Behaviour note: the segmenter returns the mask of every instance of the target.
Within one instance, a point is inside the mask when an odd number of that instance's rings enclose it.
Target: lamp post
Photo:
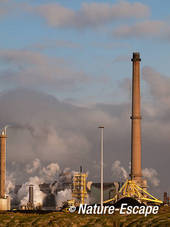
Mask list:
[[[104,126],[99,126],[99,127],[101,130],[101,139],[100,137],[101,141],[101,161],[100,159],[101,163],[100,173],[101,187],[101,208],[103,205],[103,156],[104,144],[103,140],[104,134]]]

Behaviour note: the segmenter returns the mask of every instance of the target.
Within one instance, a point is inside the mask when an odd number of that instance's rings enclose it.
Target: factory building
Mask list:
[[[44,199],[42,206],[43,209],[50,210],[55,210],[56,208],[55,195],[51,192],[51,188],[50,185],[52,185],[48,183],[44,183],[39,185],[40,188],[40,192],[41,190],[45,195],[46,193],[46,197]]]

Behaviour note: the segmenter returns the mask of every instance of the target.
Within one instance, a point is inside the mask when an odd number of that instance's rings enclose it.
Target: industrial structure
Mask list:
[[[164,203],[160,200],[159,200],[153,196],[148,192],[142,188],[133,180],[131,180],[127,179],[126,181],[119,191],[114,197],[115,198],[109,199],[111,200],[106,200],[105,203],[108,203],[113,201],[114,203],[123,198],[129,197],[132,198],[136,199],[139,202],[145,204],[149,204],[147,203],[154,204],[160,204]]]
[[[59,179],[51,184],[43,184],[39,185],[41,191],[45,193],[46,197],[43,202],[45,204],[40,204],[39,209],[44,205],[49,208],[54,207],[56,208],[55,197],[57,193],[66,189],[72,190],[72,199],[66,201],[68,205],[74,205],[78,206],[87,202],[88,197],[91,199],[90,203],[100,203],[102,207],[102,205],[110,202],[115,203],[124,198],[129,197],[136,199],[138,202],[148,204],[146,203],[151,203],[162,204],[163,202],[159,200],[150,194],[147,190],[147,181],[142,177],[141,160],[141,125],[140,96],[140,61],[141,61],[139,53],[133,53],[132,62],[132,104],[131,125],[131,166],[130,179],[127,179],[125,183],[123,184],[119,182],[103,183],[103,155],[104,145],[103,141],[104,127],[102,126],[99,127],[101,131],[101,141],[100,145],[101,151],[100,155],[101,159],[100,179],[100,183],[87,182],[87,174],[82,172],[82,167],[80,167],[80,172],[75,172],[73,175],[68,172],[64,172],[59,175]],[[6,141],[7,137],[6,130],[7,127],[4,127],[0,133],[0,210],[10,210],[10,197],[6,195],[6,189],[5,191],[6,181]],[[22,209],[32,210],[37,208],[34,203],[34,189],[33,185],[29,185],[29,198],[26,205],[23,206]],[[164,195],[164,204],[169,204],[169,198],[166,192]],[[21,186],[21,185],[18,185],[16,188],[17,193]]]
[[[132,122],[131,127],[131,171],[130,176],[131,180],[127,179],[125,183],[119,191],[112,199],[105,201],[105,203],[112,202],[117,202],[119,199],[127,197],[131,197],[137,200],[142,203],[153,203],[160,204],[164,203],[162,201],[157,199],[153,196],[147,192],[147,182],[146,180],[142,178],[141,165],[141,123],[140,100],[140,64],[141,58],[140,60],[140,55],[137,51],[137,53],[133,53],[133,58],[131,59],[132,63],[132,113],[131,118]]]
[[[89,198],[89,203],[92,204],[101,204],[101,184],[99,183],[95,183],[91,182],[90,186],[88,181],[87,186],[87,190]],[[103,185],[103,200],[106,201],[112,199],[120,189],[123,183],[121,182],[104,182]]]
[[[170,197],[169,197],[167,192],[164,192],[163,201],[164,205],[170,205]]]
[[[101,161],[100,159],[101,163],[100,176],[101,191],[101,195],[100,198],[101,196],[100,203],[102,207],[103,205],[103,157],[104,143],[104,126],[99,126],[99,127],[101,131],[101,147],[100,145],[101,149],[101,153],[100,151],[101,155]]]
[[[10,210],[10,197],[6,195],[6,142],[7,136],[6,132],[6,128],[5,126],[1,132],[0,137],[0,210]]]
[[[141,125],[140,96],[140,61],[141,61],[139,53],[133,53],[133,58],[131,59],[133,63],[132,84],[132,113],[131,118],[132,122],[131,127],[131,172],[130,177],[131,175],[131,180],[135,181],[138,185],[142,186],[142,182],[141,163]]]
[[[33,187],[35,186],[31,184],[31,185],[28,186],[28,199],[27,203],[24,204],[20,206],[19,207],[20,210],[42,210],[42,204],[40,203],[36,203],[34,200],[34,190],[37,190]]]
[[[29,210],[33,210],[34,208],[34,190],[33,185],[29,185],[29,199],[27,205],[27,206]]]
[[[72,196],[74,200],[75,198],[75,200],[78,205],[83,204],[85,204],[85,199],[87,198],[87,194],[86,183],[87,175],[86,173],[82,173],[82,167],[80,167],[80,171],[79,173],[75,173],[73,176],[73,183]]]

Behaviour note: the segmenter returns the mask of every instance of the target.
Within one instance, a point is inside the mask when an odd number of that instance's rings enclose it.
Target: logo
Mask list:
[[[126,215],[133,214],[140,214],[145,216],[145,217],[150,214],[157,214],[159,210],[159,206],[143,206],[145,205],[139,206],[130,206],[127,204],[126,203],[122,203],[120,208],[115,208],[114,205],[108,206],[101,206],[96,204],[92,205],[90,205],[84,204],[86,205],[80,204],[78,211],[78,214],[113,214],[116,212],[118,212],[120,214],[128,214]],[[72,211],[73,212],[76,210]]]
[[[71,213],[74,213],[76,211],[76,207],[75,206],[71,206],[69,209],[70,214]]]

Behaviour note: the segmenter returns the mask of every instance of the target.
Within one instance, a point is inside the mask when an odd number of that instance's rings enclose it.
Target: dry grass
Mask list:
[[[124,227],[128,226],[133,227],[170,227],[170,208],[167,207],[160,210],[159,214],[155,215],[148,215],[146,218],[142,215],[120,215],[116,214],[112,215],[80,215],[76,214],[64,213],[54,212],[46,214],[32,214],[14,213],[10,212],[6,213],[0,213],[0,227],[8,226],[9,227],[30,227],[35,226],[45,227],[49,226],[54,227],[82,227],[80,226],[87,227],[111,227],[109,226],[116,227]]]

